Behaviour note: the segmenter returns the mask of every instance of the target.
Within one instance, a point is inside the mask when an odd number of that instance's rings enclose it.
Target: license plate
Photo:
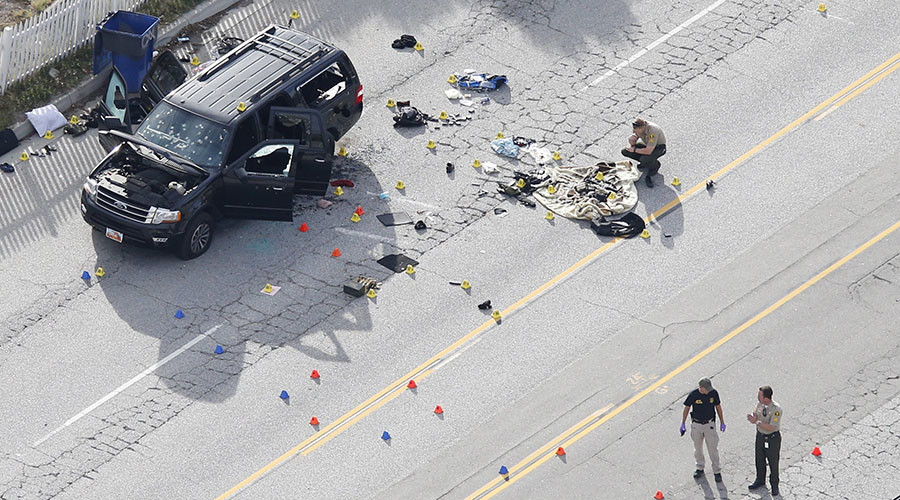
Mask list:
[[[113,230],[107,227],[106,232],[106,237],[115,241],[119,243],[123,243],[123,235],[121,232]]]

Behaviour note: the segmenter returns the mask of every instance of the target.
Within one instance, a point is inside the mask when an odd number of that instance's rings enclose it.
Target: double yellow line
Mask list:
[[[845,264],[876,243],[900,228],[900,220],[798,287],[697,354],[649,386],[610,411],[608,406],[590,415],[561,434],[509,469],[506,477],[498,476],[468,496],[465,500],[485,500],[491,498],[554,457],[556,447],[567,448],[664,384],[770,314],[825,277]],[[893,57],[811,110],[716,173],[712,178],[717,178],[752,156],[760,150],[835,103],[826,113],[830,113],[884,78],[900,67],[900,52]],[[689,196],[701,188],[699,184],[684,194]],[[677,200],[659,210],[664,212],[677,204]]]
[[[541,465],[556,456],[555,450],[557,446],[567,448],[673,378],[735,337],[778,309],[804,291],[876,243],[900,228],[900,220],[798,287],[700,352],[623,403],[607,413],[608,406],[596,412],[569,429],[511,468],[506,478],[497,477],[467,497],[467,500],[485,500],[491,498]],[[604,414],[598,418],[598,413]]]
[[[307,455],[326,442],[338,435],[400,394],[409,380],[426,377],[438,365],[450,355],[496,324],[494,320],[488,320],[423,363],[405,374],[359,405],[313,435],[252,474],[219,496],[216,500],[223,500],[232,496],[297,454]],[[831,97],[715,173],[708,178],[716,180],[746,161],[767,146],[807,121],[812,117],[840,99],[846,98],[834,105],[840,106],[890,74],[900,66],[900,52],[890,59]],[[593,261],[623,239],[614,238],[500,312],[503,317],[510,315]],[[705,182],[694,186],[648,216],[648,221],[658,219],[705,187]]]

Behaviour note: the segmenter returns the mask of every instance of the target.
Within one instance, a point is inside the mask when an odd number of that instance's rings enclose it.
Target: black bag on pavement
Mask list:
[[[641,234],[646,227],[644,220],[639,216],[633,213],[628,213],[621,218],[613,221],[608,221],[604,220],[598,221],[592,221],[593,230],[600,236],[610,236],[628,238]]]
[[[425,116],[417,108],[410,106],[407,106],[399,108],[399,114],[394,116],[393,118],[395,122],[394,127],[409,127],[425,125]]]
[[[6,154],[7,152],[11,151],[19,145],[19,142],[15,134],[11,129],[8,128],[0,132],[0,155]]]

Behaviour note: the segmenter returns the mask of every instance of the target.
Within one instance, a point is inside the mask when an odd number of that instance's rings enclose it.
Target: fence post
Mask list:
[[[4,28],[4,29],[0,38],[0,95],[4,94],[7,87],[9,67],[12,37],[12,27],[8,26]]]

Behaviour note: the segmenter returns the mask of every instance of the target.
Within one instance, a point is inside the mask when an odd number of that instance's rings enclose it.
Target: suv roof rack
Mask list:
[[[235,118],[240,113],[236,110],[238,102],[244,102],[248,107],[337,49],[333,46],[308,34],[280,26],[270,25],[223,56],[193,79],[189,80],[173,92],[169,100],[205,116],[214,117],[225,124]]]

